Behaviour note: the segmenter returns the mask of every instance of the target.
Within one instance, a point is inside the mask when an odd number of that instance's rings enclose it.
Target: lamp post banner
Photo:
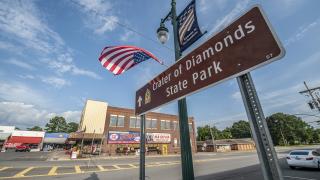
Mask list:
[[[259,6],[255,6],[224,29],[193,50],[193,51],[183,57],[173,65],[157,76],[141,88],[136,92],[135,113],[139,115],[177,99],[179,99],[204,88],[211,86],[231,78],[239,76],[261,66],[269,63],[284,56],[285,52],[276,35],[273,31],[268,21]]]
[[[203,35],[200,30],[197,20],[195,4],[195,0],[192,0],[190,4],[183,10],[177,18],[178,36],[178,40],[180,47],[180,51],[182,52],[186,49],[196,41]]]

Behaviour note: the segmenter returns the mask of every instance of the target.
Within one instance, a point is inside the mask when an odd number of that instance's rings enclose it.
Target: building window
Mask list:
[[[166,126],[165,126],[167,130],[170,130],[170,121],[166,121]]]
[[[171,121],[172,123],[171,129],[175,131],[179,129],[178,125],[179,125],[177,121]]]
[[[124,117],[126,116],[122,116],[118,115],[118,122],[117,127],[124,127]]]
[[[161,125],[161,130],[170,130],[171,129],[170,124],[171,124],[170,120],[161,120],[161,124],[160,127]]]
[[[146,121],[146,128],[149,129],[157,129],[157,119],[153,119],[147,118]]]
[[[140,118],[134,117],[130,117],[130,128],[140,128]]]
[[[120,115],[116,116],[118,115],[110,115],[110,127],[124,127],[124,116]]]
[[[152,126],[152,129],[157,129],[157,119],[152,119],[151,123],[152,122],[151,128]]]
[[[192,133],[193,133],[193,130],[192,123],[189,123],[189,132]]]
[[[117,125],[117,115],[110,115],[110,127],[116,127]]]

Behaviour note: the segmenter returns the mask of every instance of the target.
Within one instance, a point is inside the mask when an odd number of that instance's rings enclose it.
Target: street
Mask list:
[[[108,179],[117,180],[130,179],[134,180],[138,179],[139,158],[132,156],[127,157],[122,155],[122,157],[80,160],[52,161],[47,161],[47,158],[53,153],[37,152],[25,153],[7,152],[0,154],[0,179],[17,179],[21,178],[26,179],[90,179]],[[262,179],[262,175],[260,167],[258,164],[258,158],[256,152],[250,152],[209,153],[198,153],[193,156],[194,168],[196,179],[203,180],[209,180],[213,179],[220,180],[225,180],[240,179],[253,180]],[[157,180],[174,180],[181,179],[180,155],[170,155],[168,156],[150,156],[146,158],[146,179]],[[301,169],[291,170],[287,165],[284,157],[287,151],[283,151],[278,153],[281,168],[285,180],[296,179],[313,180],[320,179],[320,171],[312,169]]]

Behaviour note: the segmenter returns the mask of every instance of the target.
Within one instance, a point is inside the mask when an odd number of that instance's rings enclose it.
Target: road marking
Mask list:
[[[289,176],[282,176],[284,177],[294,179],[308,180],[315,180],[317,179],[312,179],[299,177]]]
[[[34,167],[31,167],[27,168],[13,176],[14,177],[24,177],[24,173],[25,174],[31,170],[35,168]]]
[[[104,169],[102,165],[97,165],[97,167],[98,167],[100,171],[105,171],[107,169]]]
[[[130,166],[134,168],[135,168],[139,167],[132,164],[127,164]]]
[[[3,171],[10,168],[11,167],[2,167],[4,168],[0,168],[0,171]]]
[[[75,167],[75,172],[78,173],[82,173],[82,172],[79,165],[78,165],[76,166]]]
[[[57,175],[56,170],[57,172],[58,166],[53,166],[49,172],[48,175],[50,176]]]
[[[111,165],[117,169],[123,169],[117,165]]]

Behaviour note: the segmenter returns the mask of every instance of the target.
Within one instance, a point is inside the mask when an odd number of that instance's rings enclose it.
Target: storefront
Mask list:
[[[17,145],[18,146],[22,145],[26,145],[30,146],[32,152],[33,151],[40,151],[40,150],[42,147],[42,143],[44,136],[45,132],[33,131],[26,131],[14,130],[11,135],[5,144],[5,148],[8,149],[15,149]]]
[[[137,154],[138,153],[140,149],[139,145],[140,141],[140,133],[131,131],[126,132],[114,131],[110,131],[108,136],[107,143],[105,147],[109,152],[110,154],[125,155]],[[171,135],[168,133],[147,133],[146,136],[146,153],[150,155],[153,154],[160,154],[167,155],[168,153],[171,141]]]
[[[0,126],[0,151],[5,151],[5,144],[8,139],[11,135],[15,128],[14,126]]]
[[[108,103],[99,101],[88,100],[86,103],[81,116],[78,133],[71,133],[69,139],[72,140],[76,140],[78,145],[83,144],[83,150],[85,153],[87,147],[91,149],[91,146],[94,146],[105,155],[131,155],[135,154],[139,151],[140,135],[140,118],[136,116],[133,109],[108,106]],[[148,112],[146,115],[146,122],[145,126],[146,130],[146,154],[164,154],[162,155],[180,153],[180,143],[179,118],[175,115],[153,112]],[[194,117],[189,117],[188,120],[189,124],[190,140],[192,151],[196,153],[195,130]],[[95,139],[91,136],[95,134]]]
[[[67,140],[69,136],[69,134],[65,133],[45,133],[44,139],[43,142],[43,149],[44,151],[61,150],[66,149],[70,149],[70,146]]]

